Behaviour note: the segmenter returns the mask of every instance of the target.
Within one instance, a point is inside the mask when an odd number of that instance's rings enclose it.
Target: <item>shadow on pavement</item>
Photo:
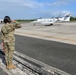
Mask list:
[[[0,58],[1,58],[4,65],[6,65],[5,56],[4,51],[3,53],[2,49],[0,49]]]

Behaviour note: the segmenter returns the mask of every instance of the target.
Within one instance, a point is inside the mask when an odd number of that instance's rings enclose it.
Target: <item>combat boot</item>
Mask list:
[[[12,69],[15,69],[16,67],[14,64],[10,63],[5,67],[10,70]]]

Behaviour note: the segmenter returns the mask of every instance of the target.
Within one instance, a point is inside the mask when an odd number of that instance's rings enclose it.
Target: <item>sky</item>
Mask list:
[[[47,18],[56,17],[60,15],[65,15],[67,13],[71,14],[71,15],[76,17],[76,0],[0,0],[0,18],[4,18],[4,16],[9,16],[13,19],[32,19],[41,18],[39,17]]]

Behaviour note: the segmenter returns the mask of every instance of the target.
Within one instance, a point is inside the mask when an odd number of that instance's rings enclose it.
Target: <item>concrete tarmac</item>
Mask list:
[[[69,73],[73,75],[75,75],[76,73],[76,62],[75,64],[76,60],[76,57],[75,59],[76,55],[76,45],[72,45],[58,42],[46,40],[38,39],[29,37],[16,35],[16,51],[17,51],[24,54],[25,55],[26,55],[35,59],[51,66],[59,69]]]
[[[54,25],[50,26],[38,25],[40,24],[35,25],[28,23],[26,23],[22,24],[22,28],[17,30],[16,29],[16,33],[20,35],[20,34],[23,35],[32,37],[39,38],[43,39],[56,41],[61,42],[72,44],[76,45],[76,22],[63,22],[61,23],[55,23]]]
[[[32,37],[40,38],[45,39],[45,38],[49,40],[53,40],[63,42],[72,44],[76,44],[76,22],[57,22],[59,23],[55,23],[51,26],[47,26],[39,24],[34,25],[30,23],[21,23],[22,27],[23,28],[17,29],[15,33],[22,35],[24,35]],[[4,24],[0,24],[0,29],[3,25]]]
[[[0,75],[8,75],[1,67],[0,69]]]
[[[16,30],[15,34],[26,36],[38,38],[43,39],[56,41],[70,44],[76,45],[76,22],[68,22],[64,23],[55,23],[54,25],[50,26],[39,25],[38,23],[38,25],[34,25],[29,23],[24,23],[22,24],[22,28],[17,30]],[[0,28],[2,25],[1,23]]]
[[[60,42],[67,43],[72,45],[76,45],[76,22],[72,23],[73,22],[67,22],[65,23],[55,23],[55,24],[51,26],[37,25],[32,25],[28,23],[29,24],[22,24],[22,28],[18,30],[16,30],[16,34],[22,35],[25,36],[33,37],[42,39],[55,41]],[[71,70],[70,72],[70,74],[72,70],[70,69]],[[72,49],[73,48],[69,49],[72,50]],[[74,62],[73,62],[71,63],[76,63]],[[68,50],[68,45],[67,48]],[[64,54],[65,56],[65,53]],[[75,69],[74,70],[75,72]]]

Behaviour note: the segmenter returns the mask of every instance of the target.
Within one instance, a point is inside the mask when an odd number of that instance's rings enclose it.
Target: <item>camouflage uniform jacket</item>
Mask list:
[[[5,24],[3,27],[2,25],[1,31],[2,35],[1,39],[3,42],[7,42],[10,43],[15,41],[15,38],[14,33],[15,29],[21,28],[21,25],[17,22],[13,23],[11,23]]]

